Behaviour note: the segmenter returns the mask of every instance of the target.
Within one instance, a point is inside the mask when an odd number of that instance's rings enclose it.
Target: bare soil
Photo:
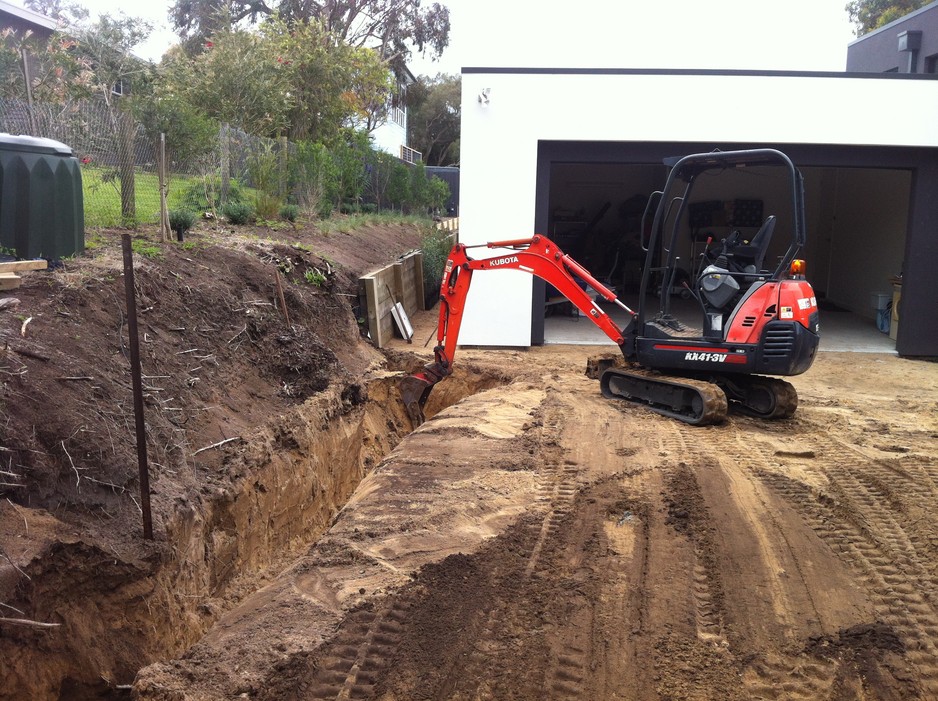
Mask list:
[[[694,428],[600,396],[597,383],[584,374],[588,359],[609,349],[548,346],[525,351],[465,349],[457,356],[457,373],[434,390],[430,420],[413,432],[394,392],[395,374],[429,359],[434,313],[416,315],[416,341],[379,354],[357,335],[354,314],[335,288],[315,292],[291,278],[294,330],[285,329],[273,307],[256,305],[262,324],[253,328],[249,301],[274,301],[268,254],[298,256],[296,270],[324,261],[285,242],[216,252],[207,241],[200,253],[173,251],[213,270],[190,283],[187,260],[142,265],[142,290],[158,304],[171,291],[183,301],[152,327],[154,384],[151,399],[155,470],[154,509],[161,527],[155,544],[139,538],[126,361],[120,349],[119,281],[81,282],[85,306],[64,304],[69,285],[37,283],[15,313],[33,317],[24,340],[9,311],[0,314],[10,347],[46,353],[49,361],[9,351],[4,359],[3,469],[23,483],[0,498],[0,538],[8,566],[0,568],[3,616],[62,623],[54,630],[0,623],[0,698],[86,698],[117,694],[127,684],[138,699],[635,699],[935,699],[938,688],[938,364],[880,355],[823,353],[807,373],[794,379],[801,405],[792,419],[769,423],[733,414],[725,425]],[[70,339],[100,325],[108,342],[89,350]],[[175,358],[192,347],[216,359],[187,362]],[[251,290],[240,265],[259,260]],[[193,456],[194,450],[233,436],[242,439]],[[186,408],[187,423],[175,418],[174,406]],[[56,379],[88,375],[95,382]]]

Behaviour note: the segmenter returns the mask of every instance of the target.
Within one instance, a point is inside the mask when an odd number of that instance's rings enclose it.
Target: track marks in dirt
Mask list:
[[[915,489],[904,491],[902,498],[894,486],[884,490],[887,468],[867,458],[852,446],[827,438],[819,438],[815,468],[824,472],[830,483],[828,491],[817,492],[775,473],[762,476],[776,491],[797,508],[815,531],[852,570],[873,604],[878,620],[896,636],[902,647],[902,657],[915,671],[903,670],[901,663],[893,663],[894,669],[875,675],[887,679],[918,679],[917,688],[905,690],[906,698],[938,698],[938,619],[935,608],[938,591],[935,584],[931,543],[936,535],[929,525],[927,534],[918,533],[920,522],[909,518],[908,513],[917,513]]]
[[[377,612],[365,609],[352,613],[339,636],[333,641],[329,655],[320,659],[305,694],[305,698],[311,701],[324,701],[373,698],[373,689],[376,681],[386,668],[390,657],[397,645],[401,631],[407,620],[407,609],[393,601],[390,606]]]
[[[548,443],[539,463],[542,500],[501,535],[491,539],[474,555],[453,555],[422,568],[411,583],[347,617],[328,641],[314,651],[296,656],[267,680],[265,699],[471,699],[494,698],[533,699],[589,699],[614,697],[613,690],[622,693],[640,666],[632,640],[641,627],[641,580],[647,543],[647,504],[641,499],[642,478],[625,472],[589,482],[558,445]],[[549,404],[538,417],[545,432],[553,432],[560,417]]]

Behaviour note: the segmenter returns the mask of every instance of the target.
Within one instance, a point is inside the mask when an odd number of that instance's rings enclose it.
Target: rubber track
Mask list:
[[[794,386],[786,381],[777,378],[755,375],[745,379],[733,378],[737,382],[746,385],[759,385],[770,390],[774,396],[775,400],[773,409],[767,413],[760,412],[746,404],[745,401],[734,398],[731,392],[727,393],[731,410],[738,411],[744,414],[764,419],[783,419],[790,418],[795,412],[798,406],[798,396]]]
[[[603,373],[600,381],[602,394],[608,398],[621,399],[646,406],[657,413],[677,419],[692,425],[706,425],[725,422],[729,405],[724,391],[716,385],[710,382],[688,378],[666,377],[655,371],[632,367],[627,369],[617,368],[610,368]],[[677,412],[670,406],[659,403],[636,392],[630,395],[620,394],[609,387],[613,377],[624,378],[626,382],[636,379],[639,385],[648,382],[661,386],[666,386],[692,390],[701,399],[703,408],[699,414],[692,414],[688,406]]]

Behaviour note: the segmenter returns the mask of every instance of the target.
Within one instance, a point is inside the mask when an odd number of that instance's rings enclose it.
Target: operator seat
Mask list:
[[[738,231],[734,231],[723,243],[723,250],[712,265],[705,268],[697,281],[698,298],[702,301],[705,313],[725,312],[730,310],[752,285],[759,280],[765,257],[777,220],[776,215],[771,215],[765,221],[756,234],[748,241],[742,240]]]
[[[776,215],[770,215],[750,241],[730,244],[726,251],[730,269],[736,272],[757,273],[763,269],[764,259],[773,234],[777,220]]]

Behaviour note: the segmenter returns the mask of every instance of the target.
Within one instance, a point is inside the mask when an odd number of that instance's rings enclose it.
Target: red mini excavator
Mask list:
[[[416,423],[423,421],[423,408],[433,386],[451,373],[464,307],[473,274],[477,271],[514,269],[531,273],[551,284],[619,346],[626,363],[608,363],[599,378],[603,396],[642,404],[654,411],[694,425],[723,422],[729,406],[755,416],[770,419],[791,417],[797,406],[797,395],[792,385],[775,377],[801,374],[811,366],[819,343],[818,310],[814,292],[804,276],[804,262],[795,258],[806,241],[802,176],[786,155],[771,148],[689,155],[672,162],[665,188],[649,199],[642,222],[641,245],[646,254],[639,291],[638,312],[631,311],[610,289],[545,236],[468,246],[457,243],[448,256],[441,284],[438,336],[434,362],[401,381],[400,389],[406,408]],[[679,268],[682,231],[686,232],[691,190],[704,178],[743,169],[763,177],[765,172],[781,173],[790,207],[790,235],[775,265],[767,269],[766,258],[778,219],[770,215],[752,236],[733,231],[711,250],[710,240],[695,265],[695,273],[678,288],[674,284]],[[687,327],[670,313],[673,294],[697,301],[703,324],[698,328]],[[600,305],[599,298],[625,310],[631,318],[622,330]],[[475,259],[468,254],[471,248],[503,249],[495,256]],[[660,300],[656,313],[648,312],[649,298],[656,293]],[[654,208],[651,226],[645,226]]]

